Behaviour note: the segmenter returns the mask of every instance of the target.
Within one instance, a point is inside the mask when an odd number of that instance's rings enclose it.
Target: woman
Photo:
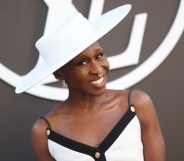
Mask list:
[[[49,113],[35,122],[32,128],[32,144],[38,161],[92,161],[144,161],[164,161],[165,153],[165,147],[157,116],[151,98],[144,92],[137,90],[112,90],[106,89],[106,82],[109,69],[109,64],[106,56],[101,46],[97,41],[103,35],[120,21],[130,11],[130,5],[113,10],[94,23],[100,22],[104,27],[101,29],[98,28],[98,33],[94,30],[95,34],[91,34],[91,30],[84,31],[88,27],[85,22],[80,18],[72,18],[72,22],[69,23],[69,26],[65,27],[64,32],[59,31],[48,36],[43,36],[43,38],[37,42],[37,47],[42,55],[49,65],[49,69],[42,64],[38,71],[44,76],[35,79],[35,69],[29,74],[17,88],[16,92],[19,93],[32,87],[52,71],[56,79],[60,81],[65,81],[68,86],[69,95],[67,99],[56,107]],[[66,29],[71,28],[71,24],[77,28],[76,32]],[[79,31],[85,32],[84,36],[77,37]],[[71,44],[69,50],[63,43]],[[77,38],[75,43],[72,37]],[[60,51],[64,51],[65,55],[61,54]],[[79,25],[73,24],[73,21]],[[81,26],[83,22],[85,26]],[[76,42],[78,49],[76,50]],[[74,50],[70,49],[74,46]],[[113,26],[109,27],[110,23]],[[106,32],[101,32],[105,30]]]

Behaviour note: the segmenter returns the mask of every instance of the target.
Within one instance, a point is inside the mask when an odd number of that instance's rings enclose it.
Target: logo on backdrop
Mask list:
[[[137,83],[143,79],[156,69],[166,58],[170,53],[178,41],[183,32],[184,28],[184,23],[183,19],[184,15],[184,0],[181,0],[175,19],[169,31],[161,43],[159,47],[155,50],[151,56],[140,65],[132,71],[112,81],[107,83],[107,87],[117,89],[121,88],[124,89],[128,88]],[[147,13],[144,13],[135,15],[135,17],[130,37],[129,43],[125,51],[121,53],[117,53],[117,54],[108,58],[111,65],[111,69],[116,69],[134,65],[138,64],[139,60],[142,43],[147,19]],[[48,86],[44,84],[55,82],[56,81],[54,77],[50,76],[38,85],[31,89],[27,91],[27,93],[43,98],[54,100],[63,100],[67,98],[68,93],[67,89],[63,89],[55,87]],[[0,62],[0,78],[9,84],[15,87],[20,80],[22,76],[19,75],[9,69]],[[49,10],[45,26],[45,31],[47,30],[53,21],[53,17],[55,17],[56,12],[60,12],[62,15],[62,10],[59,9],[59,6],[61,6],[64,0],[63,1],[59,0],[52,1],[44,0]],[[99,0],[92,0],[89,12],[89,16],[88,19],[91,20],[102,14],[104,4],[105,0],[97,1]],[[64,3],[71,3],[72,5],[72,0],[68,0]],[[38,62],[41,61],[39,57]]]

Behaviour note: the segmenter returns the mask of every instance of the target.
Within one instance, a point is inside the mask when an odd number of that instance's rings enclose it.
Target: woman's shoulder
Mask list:
[[[137,89],[133,90],[132,89],[131,94],[130,101],[133,106],[134,106],[136,114],[142,125],[147,125],[151,124],[152,121],[155,120],[156,116],[156,112],[154,104],[152,100],[152,99],[149,94],[143,91],[139,90],[135,90]]]
[[[137,106],[141,106],[150,105],[148,104],[152,103],[152,101],[150,95],[144,91],[135,89],[130,91],[132,92],[131,93],[130,98],[133,105]]]
[[[32,127],[31,134],[31,138],[32,146],[35,152],[36,158],[38,158],[38,160],[50,160],[48,161],[54,160],[50,154],[48,150],[48,135],[50,134],[50,130],[48,129],[49,125],[48,125],[47,121],[41,118],[38,118],[34,123]],[[47,117],[45,116],[44,116],[45,118]]]
[[[126,98],[130,97],[131,104],[142,104],[147,102],[148,104],[151,100],[151,97],[145,92],[141,90],[135,89],[129,89],[125,90],[109,90],[107,91],[115,97],[120,97],[124,98],[122,97]]]
[[[141,90],[135,89],[129,89],[127,90],[110,90],[110,92],[114,93],[114,95],[118,97],[118,96],[121,97],[126,97],[126,98],[130,97],[129,100],[130,98],[130,103],[138,106],[141,105],[148,103],[152,102],[151,101],[151,97],[145,92]]]
[[[59,114],[59,113],[63,112],[60,110],[62,110],[61,105],[62,107],[62,103],[61,103],[59,104],[58,104],[48,113],[40,117],[34,122],[32,127],[32,131],[37,134],[41,134],[39,135],[46,133],[47,129],[48,128],[52,129],[52,125],[56,124],[55,123],[55,117],[56,119]]]
[[[130,99],[131,104],[134,106],[137,111],[137,112],[142,111],[148,110],[152,108],[154,108],[154,106],[151,98],[149,94],[144,91],[135,89],[136,90],[132,90],[131,92]]]
[[[150,111],[154,110],[154,106],[151,98],[149,94],[141,90],[135,89],[131,89],[126,90],[110,90],[109,92],[113,93],[113,94],[116,98],[120,98],[119,99],[122,104],[126,104],[127,101],[127,104],[129,100],[130,105],[134,106],[134,107],[136,111],[137,115],[143,115],[141,114],[152,112]]]
[[[45,136],[47,129],[48,127],[49,129],[49,125],[47,121],[45,120],[47,120],[46,116],[42,117],[41,117],[36,120],[33,124],[32,129],[32,135],[43,136],[44,135]]]

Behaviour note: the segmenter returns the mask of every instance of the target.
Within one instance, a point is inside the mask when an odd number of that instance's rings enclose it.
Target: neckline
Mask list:
[[[97,150],[103,153],[105,153],[115,141],[118,137],[123,131],[129,123],[134,117],[135,116],[135,112],[131,112],[130,107],[117,123],[113,128],[103,140],[97,147],[91,146],[87,144],[83,143],[80,142],[64,136],[56,132],[49,128],[48,129],[50,130],[50,134],[47,138],[67,148],[80,152],[85,153],[89,155],[94,154],[94,151],[98,151]]]

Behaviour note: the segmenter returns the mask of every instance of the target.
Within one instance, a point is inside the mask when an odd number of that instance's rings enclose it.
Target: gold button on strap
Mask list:
[[[95,155],[96,158],[100,158],[100,153],[98,152],[96,152]]]
[[[47,136],[51,135],[50,134],[50,130],[48,128],[47,130],[46,133],[47,131]]]
[[[135,112],[135,108],[132,106],[131,105],[130,110],[133,112]]]

